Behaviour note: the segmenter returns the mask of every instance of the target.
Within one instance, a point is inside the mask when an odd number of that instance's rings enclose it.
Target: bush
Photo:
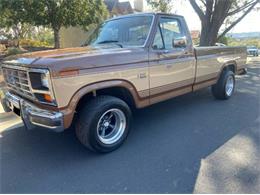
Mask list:
[[[20,46],[23,47],[51,47],[53,46],[48,43],[44,41],[33,40],[29,39],[23,39],[21,40],[20,41]]]
[[[39,32],[35,35],[36,36],[32,38],[35,40],[38,40],[42,42],[46,42],[51,46],[53,47],[54,45],[54,38],[53,31],[50,29],[44,28],[40,28]]]
[[[220,43],[224,43],[222,44],[228,45],[228,38],[225,36],[221,38],[217,41]]]
[[[24,53],[25,51],[20,48],[12,47],[11,47],[7,49],[6,54],[7,56],[11,55],[15,55]]]

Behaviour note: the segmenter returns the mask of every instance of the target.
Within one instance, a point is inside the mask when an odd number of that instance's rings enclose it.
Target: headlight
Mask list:
[[[34,69],[29,72],[29,73],[32,90],[37,100],[41,102],[42,103],[54,105],[56,105],[56,103],[52,87],[51,82],[50,75],[48,70],[36,69]]]
[[[45,73],[41,73],[41,82],[42,86],[43,86],[49,89],[49,84],[47,76]]]

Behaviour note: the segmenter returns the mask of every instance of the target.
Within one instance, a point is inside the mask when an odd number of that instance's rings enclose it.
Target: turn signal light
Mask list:
[[[43,96],[45,101],[46,100],[48,102],[52,102],[52,99],[50,95],[48,94],[44,94]]]

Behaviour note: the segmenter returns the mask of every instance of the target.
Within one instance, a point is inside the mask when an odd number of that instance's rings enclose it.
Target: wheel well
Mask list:
[[[230,65],[225,66],[223,70],[224,71],[230,70],[231,71],[234,73],[236,72],[236,68],[234,64],[230,64]]]
[[[108,95],[116,97],[126,102],[131,109],[136,108],[135,102],[133,97],[129,90],[123,87],[110,87],[112,88],[107,88],[101,89],[94,91],[88,93],[83,96],[80,100],[77,105],[76,111],[79,111],[82,106],[85,102],[90,100],[91,99],[96,97],[97,96],[104,95]]]

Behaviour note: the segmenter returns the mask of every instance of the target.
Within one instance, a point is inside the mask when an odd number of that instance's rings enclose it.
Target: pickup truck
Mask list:
[[[162,101],[207,87],[211,86],[213,95],[218,99],[227,100],[232,96],[235,86],[235,75],[246,73],[246,59],[247,53],[245,47],[202,47],[194,48],[189,31],[184,18],[178,15],[158,13],[143,13],[121,16],[107,20],[94,31],[84,47],[61,49],[28,53],[5,60],[2,65],[2,69],[7,88],[3,102],[7,111],[12,111],[19,115],[28,129],[40,126],[55,132],[61,132],[69,128],[75,131],[80,142],[89,149],[98,152],[110,152],[118,148],[125,140],[130,130],[133,109],[146,107]]]

